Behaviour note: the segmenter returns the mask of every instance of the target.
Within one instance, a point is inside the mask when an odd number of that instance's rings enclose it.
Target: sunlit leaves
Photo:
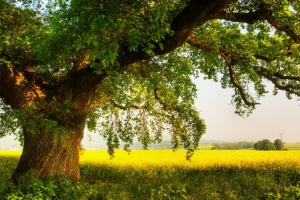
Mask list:
[[[38,47],[42,49],[56,49],[48,55],[44,55],[44,60],[47,59],[53,66],[58,65],[65,65],[66,70],[72,68],[68,61],[75,55],[82,58],[86,58],[89,63],[94,67],[97,72],[101,73],[104,67],[117,63],[120,48],[127,48],[131,51],[142,51],[146,52],[150,55],[154,55],[152,49],[156,48],[158,42],[162,40],[168,35],[172,34],[170,27],[170,14],[176,9],[175,5],[182,3],[170,1],[167,5],[166,2],[138,1],[133,2],[121,1],[109,1],[103,0],[101,1],[72,1],[65,6],[66,2],[62,1],[54,6],[56,8],[48,19],[49,25],[52,29],[51,33],[47,34],[46,37]],[[95,63],[94,60],[100,60],[100,63]],[[161,50],[164,47],[160,45]]]
[[[35,44],[36,39],[41,33],[43,28],[42,23],[36,12],[28,8],[23,9],[17,8],[3,0],[0,3],[0,53],[3,54],[6,52],[10,52],[11,59],[10,62],[18,64],[23,60],[29,58],[32,51],[32,48]]]

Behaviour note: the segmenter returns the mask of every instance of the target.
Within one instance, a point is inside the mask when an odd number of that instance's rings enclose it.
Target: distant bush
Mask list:
[[[258,142],[254,144],[254,149],[259,150],[275,150],[275,146],[274,145],[271,141],[267,139],[263,139],[262,141],[258,141]]]
[[[283,144],[281,140],[280,139],[276,139],[274,142],[274,147],[275,145],[276,150],[283,150]]]

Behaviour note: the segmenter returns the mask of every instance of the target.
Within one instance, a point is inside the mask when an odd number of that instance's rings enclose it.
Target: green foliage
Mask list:
[[[274,145],[271,141],[267,139],[263,139],[262,141],[258,141],[258,142],[254,144],[254,149],[259,150],[275,150],[275,146]]]
[[[43,181],[37,178],[34,171],[29,171],[23,178],[22,182],[17,185],[11,185],[10,192],[6,195],[6,199],[10,200],[25,199],[39,200],[40,199],[79,199],[84,193],[83,188],[83,184],[79,183],[75,185],[68,179],[64,176],[51,177],[53,179]]]
[[[98,93],[104,98],[109,95],[114,97],[113,101],[109,101],[97,111],[89,115],[88,123],[90,130],[95,130],[97,121],[99,117],[104,118],[101,124],[97,131],[107,139],[110,154],[112,155],[114,151],[113,149],[119,147],[120,140],[125,143],[124,149],[129,150],[129,146],[133,143],[134,136],[147,148],[150,142],[160,142],[162,138],[162,132],[167,129],[172,137],[172,142],[174,149],[182,146],[187,149],[192,149],[197,147],[200,138],[206,129],[204,122],[199,116],[198,112],[193,106],[193,98],[196,94],[196,88],[190,79],[193,71],[189,61],[184,57],[178,56],[176,52],[167,56],[163,56],[155,58],[153,60],[132,65],[128,70],[128,73],[118,74],[117,80],[114,75],[106,80],[104,88]],[[145,109],[134,109],[139,106]],[[141,72],[144,77],[138,77]],[[171,63],[171,65],[165,65],[166,62]]]
[[[290,199],[299,199],[300,197],[300,188],[299,186],[295,186],[291,185],[292,186],[282,187],[284,188],[280,187],[274,188],[274,189],[266,194],[267,197],[265,198],[268,200],[273,200]]]
[[[272,26],[268,21],[247,22],[247,20],[230,18],[231,14],[249,12],[253,12],[264,6],[270,8],[275,18],[276,23],[281,26],[287,26],[299,36],[299,29],[297,17],[295,14],[299,12],[299,7],[296,2],[278,1],[274,2],[268,1],[254,1],[233,1],[226,11],[228,17],[224,17],[225,21],[213,20],[194,30],[194,35],[197,41],[203,42],[210,47],[200,48],[191,47],[190,58],[199,68],[206,78],[221,82],[223,88],[235,88],[235,92],[231,103],[237,106],[236,113],[242,115],[251,113],[253,107],[244,104],[240,95],[242,91],[237,91],[237,88],[233,85],[229,75],[228,67],[223,58],[217,53],[222,48],[234,53],[227,57],[228,61],[235,60],[234,67],[234,74],[237,81],[242,88],[248,99],[255,102],[262,96],[268,92],[264,86],[263,79],[267,77],[258,72],[258,68],[263,68],[268,75],[275,73],[282,73],[288,76],[299,76],[299,43],[292,41],[291,37],[283,33],[280,28]],[[299,86],[295,80],[288,80],[286,79],[281,82],[296,90],[292,91],[285,91],[290,99],[292,93],[299,95]],[[272,82],[277,84],[279,80],[277,77]],[[274,95],[278,88],[274,86]],[[290,58],[287,54],[293,55]]]
[[[281,150],[285,147],[284,146],[281,140],[280,139],[276,139],[274,142],[275,149],[277,150]]]
[[[165,186],[161,186],[158,190],[153,189],[151,192],[151,196],[150,200],[180,200],[187,199],[186,194],[186,192],[185,185],[179,185],[174,188],[174,185],[172,188],[172,184],[169,184]]]
[[[18,120],[17,120],[13,111],[9,106],[4,103],[2,99],[0,99],[0,138],[5,136],[14,134],[21,135],[22,130],[21,130],[19,125],[18,124]]]
[[[48,103],[47,112],[39,112],[38,106],[41,106],[37,103],[35,109],[28,108],[26,109],[12,109],[8,106],[0,103],[0,109],[4,111],[4,112],[0,114],[0,137],[13,134],[17,136],[18,140],[23,144],[23,131],[34,134],[40,134],[42,129],[44,133],[49,133],[53,134],[54,138],[58,139],[60,137],[67,137],[67,133],[66,130],[74,128],[83,124],[78,123],[74,124],[69,122],[70,126],[68,126],[68,121],[72,118],[63,119],[68,111],[68,103],[64,104],[59,103],[62,108],[57,107],[55,102],[53,100],[52,105]],[[50,117],[55,111],[55,117]],[[62,124],[57,121],[66,121]]]
[[[168,19],[171,17],[168,14],[173,12],[181,2],[168,1],[168,3],[163,1],[152,2],[136,1],[130,4],[126,1],[119,1],[109,2],[105,0],[98,1],[94,0],[89,2],[73,0],[69,2],[65,1],[60,1],[51,5],[51,15],[48,19],[52,29],[46,36],[45,40],[39,46],[40,50],[52,48],[57,45],[61,47],[59,52],[50,52],[44,55],[38,55],[43,58],[54,64],[65,64],[66,69],[71,69],[71,66],[67,63],[68,55],[75,55],[81,57],[87,57],[97,72],[102,73],[103,69],[113,64],[117,64],[117,57],[123,41],[127,41],[129,51],[137,51],[140,49],[153,56],[153,49],[157,43],[172,33]],[[65,56],[62,57],[54,57],[58,53]],[[96,58],[102,62],[99,63],[93,62]]]

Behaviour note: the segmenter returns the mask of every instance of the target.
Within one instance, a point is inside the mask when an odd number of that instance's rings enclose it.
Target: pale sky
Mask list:
[[[229,103],[231,102],[233,91],[232,89],[222,89],[220,83],[213,82],[212,80],[203,80],[203,78],[197,78],[196,82],[198,90],[198,98],[195,102],[197,108],[201,111],[200,116],[205,119],[207,126],[207,131],[205,135],[203,135],[202,139],[208,139],[226,141],[255,141],[265,139],[269,139],[272,141],[280,137],[279,133],[284,133],[282,136],[283,142],[293,143],[300,142],[300,102],[295,97],[291,100],[287,99],[284,92],[279,91],[278,95],[274,96],[272,94],[272,84],[268,83],[267,85],[270,90],[268,94],[260,99],[260,103],[249,117],[242,118],[234,113],[235,107]]]

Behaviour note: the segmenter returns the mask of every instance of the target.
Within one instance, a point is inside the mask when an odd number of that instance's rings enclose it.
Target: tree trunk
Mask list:
[[[67,138],[62,138],[54,139],[53,134],[41,133],[34,134],[25,132],[24,135],[24,144],[23,151],[18,164],[12,176],[14,182],[19,182],[26,173],[32,169],[36,171],[36,176],[40,178],[47,178],[59,174],[63,174],[65,175],[74,182],[76,182],[80,179],[79,162],[80,145],[83,137],[84,127],[68,132]]]

